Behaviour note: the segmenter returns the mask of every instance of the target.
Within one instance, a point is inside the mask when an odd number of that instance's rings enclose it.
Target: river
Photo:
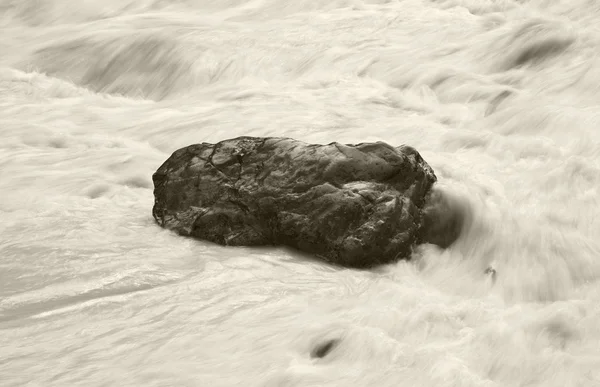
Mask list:
[[[0,375],[1,387],[49,386],[373,387],[513,387],[599,387],[600,383],[600,2],[592,0],[125,0],[0,0]],[[411,260],[368,271],[335,268],[284,248],[230,248],[180,237],[157,226],[151,215],[153,196],[152,173],[178,148],[201,142],[215,142],[240,135],[289,137],[313,143],[382,141],[414,146],[438,174],[438,187],[467,210],[470,222],[458,241],[447,250],[421,245]],[[325,357],[313,358],[310,353],[331,340],[335,343]]]

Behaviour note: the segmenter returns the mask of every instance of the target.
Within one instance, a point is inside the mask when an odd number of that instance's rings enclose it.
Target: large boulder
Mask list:
[[[314,255],[329,262],[346,267],[365,268],[409,258],[414,244],[423,242],[428,233],[422,226],[426,223],[424,207],[436,178],[433,171],[416,150],[408,146],[393,147],[382,142],[347,145],[336,143],[325,145],[309,144],[288,138],[239,137],[214,144],[205,143],[193,145],[175,151],[153,175],[155,202],[152,215],[161,226],[183,235],[232,246],[286,245]]]

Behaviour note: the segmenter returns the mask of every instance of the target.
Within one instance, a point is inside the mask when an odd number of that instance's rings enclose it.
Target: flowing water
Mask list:
[[[600,15],[600,2],[593,0],[55,0],[0,0],[0,386],[245,386],[269,387],[316,386],[499,386],[600,386]],[[439,185],[470,218],[460,240],[448,250],[422,245],[411,260],[369,271],[336,269],[284,248],[228,248],[183,238],[157,227],[152,218],[152,174],[175,149],[199,142],[214,142],[239,135],[286,136],[313,143],[382,141],[415,146],[437,173]]]

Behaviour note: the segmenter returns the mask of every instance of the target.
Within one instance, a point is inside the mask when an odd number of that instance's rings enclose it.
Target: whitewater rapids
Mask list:
[[[600,386],[600,2],[593,0],[88,0],[0,0],[0,363],[0,387],[46,386],[355,387]],[[448,250],[423,245],[411,260],[369,271],[336,269],[283,248],[227,248],[179,237],[157,226],[151,216],[153,171],[176,149],[199,142],[214,142],[241,135],[290,137],[312,143],[382,141],[413,146],[436,171],[440,188],[467,212],[470,220],[459,241]]]

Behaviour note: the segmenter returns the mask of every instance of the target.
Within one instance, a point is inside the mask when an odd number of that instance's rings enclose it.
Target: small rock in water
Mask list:
[[[322,358],[326,356],[328,354],[339,344],[340,340],[338,339],[333,339],[325,342],[317,346],[311,353],[311,357],[314,358]]]
[[[366,268],[410,258],[414,245],[423,242],[438,243],[446,247],[457,238],[456,232],[447,233],[449,227],[442,227],[446,235],[436,239],[436,219],[444,219],[444,205],[428,212],[425,220],[424,210],[437,176],[416,150],[408,146],[393,147],[383,142],[346,145],[335,142],[327,145],[309,144],[289,138],[238,137],[214,144],[206,143],[188,146],[173,153],[153,175],[155,202],[152,214],[159,224],[180,234],[229,246],[251,246],[286,245],[314,255],[330,263],[347,267]],[[458,228],[451,224],[451,232]]]
[[[490,276],[492,280],[492,282],[495,282],[497,273],[495,269],[491,266],[487,268],[486,269],[484,273]]]

